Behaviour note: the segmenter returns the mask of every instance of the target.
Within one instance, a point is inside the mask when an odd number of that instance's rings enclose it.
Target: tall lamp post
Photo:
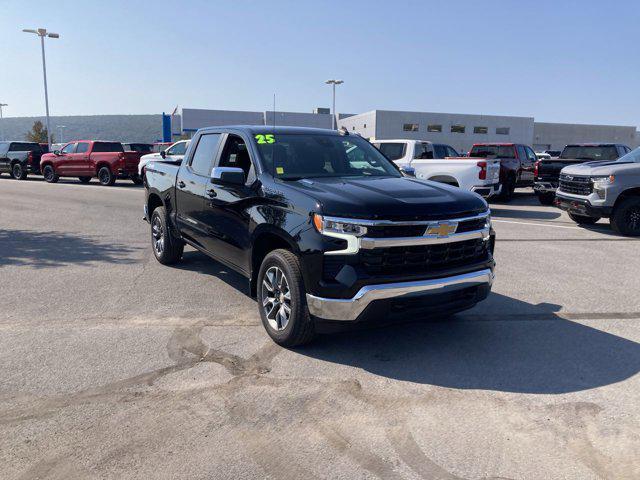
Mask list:
[[[337,129],[337,118],[335,108],[336,89],[336,85],[340,85],[340,84],[344,83],[344,81],[335,79],[330,79],[324,83],[332,85],[333,103],[332,110],[333,116],[333,120],[334,128]]]
[[[63,136],[63,129],[67,127],[63,125],[57,125],[57,127],[59,130],[59,141],[60,143],[64,143]]]
[[[2,122],[3,117],[2,108],[8,106],[8,104],[0,103],[0,124],[4,122]],[[0,140],[3,140],[3,136],[1,127],[4,125],[0,125]]]
[[[49,117],[49,111],[48,94],[47,85],[46,68],[44,39],[44,37],[55,38],[60,38],[59,34],[50,32],[43,28],[38,28],[37,30],[31,29],[23,29],[23,32],[30,33],[34,34],[40,37],[41,42],[42,60],[43,65],[44,87],[45,96],[46,116],[46,123],[47,129],[49,151],[51,148],[52,143],[51,140],[51,133]]]

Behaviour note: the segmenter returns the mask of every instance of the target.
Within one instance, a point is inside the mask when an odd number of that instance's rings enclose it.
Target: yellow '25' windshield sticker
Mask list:
[[[275,138],[273,134],[259,134],[254,136],[258,144],[270,144],[275,143]]]

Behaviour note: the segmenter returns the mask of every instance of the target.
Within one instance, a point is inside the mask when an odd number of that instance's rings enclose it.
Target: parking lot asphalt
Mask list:
[[[397,324],[324,336],[311,346],[290,350],[278,347],[267,338],[243,278],[192,249],[175,268],[158,264],[149,247],[149,226],[142,221],[143,190],[124,181],[111,188],[71,181],[51,185],[38,180],[14,181],[0,178],[0,477],[11,479],[333,478],[434,479],[640,479],[640,254],[640,240],[614,236],[605,220],[590,228],[577,227],[561,210],[539,205],[530,191],[522,190],[510,204],[492,203],[498,264],[493,292],[488,300],[448,321],[407,320]]]

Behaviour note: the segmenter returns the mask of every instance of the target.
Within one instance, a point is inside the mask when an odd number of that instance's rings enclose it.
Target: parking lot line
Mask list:
[[[555,228],[560,228],[580,230],[584,231],[584,228],[574,226],[570,226],[552,225],[548,223],[524,222],[517,221],[501,220],[492,218],[492,222],[498,223],[502,223],[519,224],[526,225],[541,226]]]

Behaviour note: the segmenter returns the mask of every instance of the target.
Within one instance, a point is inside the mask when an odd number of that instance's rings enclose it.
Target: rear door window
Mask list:
[[[81,142],[77,144],[76,152],[74,153],[86,153],[89,149],[89,143],[87,142]]]
[[[402,158],[405,154],[406,148],[406,144],[402,143],[390,143],[383,143],[379,144],[379,149],[385,156],[391,160],[397,160]]]
[[[93,150],[92,153],[105,152],[124,152],[122,144],[118,142],[94,142]]]
[[[201,135],[190,163],[191,170],[195,173],[202,176],[210,176],[214,160],[217,153],[220,139],[220,133],[216,133],[214,134],[205,134]]]

